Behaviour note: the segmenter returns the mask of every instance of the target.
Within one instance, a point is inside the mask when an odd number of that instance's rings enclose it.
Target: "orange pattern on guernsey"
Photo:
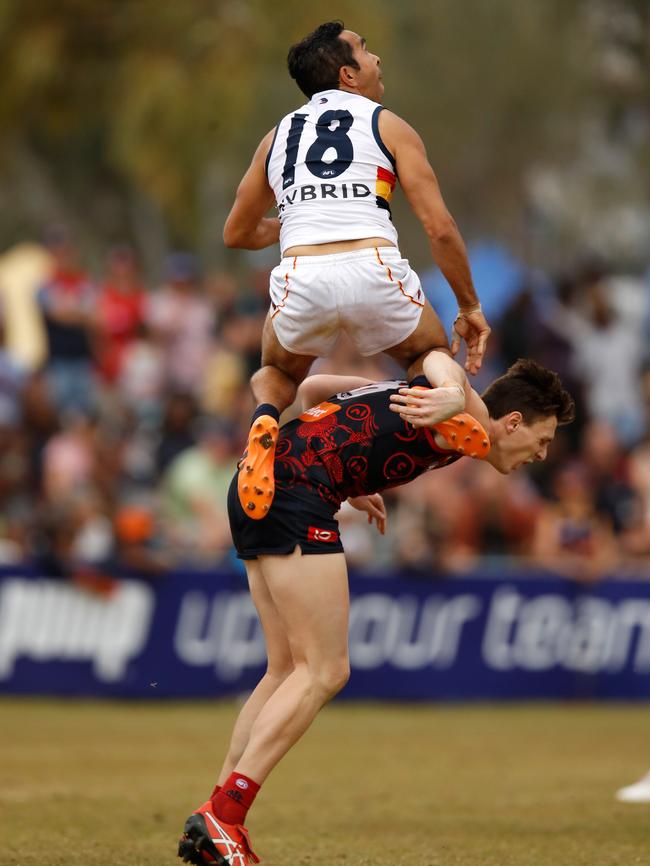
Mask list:
[[[338,411],[342,407],[339,405],[325,401],[315,406],[308,409],[299,416],[301,421],[308,422],[312,422],[320,420]]]
[[[391,282],[396,282],[403,296],[409,300],[411,303],[424,308],[424,302],[421,302],[413,298],[405,292],[401,281],[393,278],[392,272],[389,266],[385,265],[380,255],[377,247],[374,247],[377,259],[380,265],[384,266],[386,269],[388,277]]]

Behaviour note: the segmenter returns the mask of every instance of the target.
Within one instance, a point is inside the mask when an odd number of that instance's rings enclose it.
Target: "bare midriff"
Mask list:
[[[360,249],[377,247],[396,246],[393,242],[384,238],[376,237],[343,241],[338,241],[314,245],[297,245],[290,247],[283,252],[283,257],[307,256],[328,255]]]

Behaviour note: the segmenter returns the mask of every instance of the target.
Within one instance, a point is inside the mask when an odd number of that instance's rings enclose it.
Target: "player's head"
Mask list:
[[[316,93],[332,89],[340,89],[360,94],[376,101],[380,100],[384,90],[381,78],[380,58],[367,50],[365,40],[357,34],[344,28],[343,21],[333,21],[322,24],[302,40],[290,48],[287,61],[290,74],[305,95],[310,98]]]
[[[574,419],[575,410],[573,398],[564,388],[558,375],[530,359],[520,359],[502,376],[493,382],[482,395],[490,416],[489,428],[491,447],[487,460],[499,471],[506,474],[518,468],[523,464],[546,459],[548,447],[552,441],[558,426],[569,423]]]

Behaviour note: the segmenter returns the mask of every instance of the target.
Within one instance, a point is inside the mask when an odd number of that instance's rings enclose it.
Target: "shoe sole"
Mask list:
[[[432,426],[436,430],[453,450],[461,454],[478,459],[485,459],[490,450],[489,438],[483,426],[473,417],[467,413],[459,413],[451,418]]]
[[[201,814],[195,813],[188,818],[184,827],[184,833],[179,842],[178,855],[184,862],[191,863],[195,866],[208,866],[212,864],[216,866],[229,866],[228,862],[218,851],[214,845],[209,834],[205,820]],[[212,861],[206,859],[202,854],[206,853],[211,857]]]
[[[269,512],[275,492],[274,475],[274,463],[275,449],[279,434],[278,422],[270,416],[264,415],[256,419],[250,430],[245,454],[240,463],[238,478],[238,494],[241,505],[245,512],[251,519],[258,520],[264,518]]]

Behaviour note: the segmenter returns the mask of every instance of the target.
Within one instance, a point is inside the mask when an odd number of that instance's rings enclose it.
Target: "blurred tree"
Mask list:
[[[576,143],[576,110],[584,103],[589,49],[581,24],[580,5],[551,0],[517,3],[510,0],[466,0],[458,4],[452,0],[418,1],[398,6],[396,50],[390,54],[386,102],[419,128],[449,205],[469,237],[487,233],[522,243],[523,177],[529,164],[560,154],[570,153]],[[410,217],[400,213],[408,226]]]
[[[224,260],[220,230],[236,185],[261,137],[303,98],[285,70],[288,45],[336,13],[365,37],[385,63],[386,104],[412,123],[423,136],[449,203],[467,236],[488,233],[521,242],[527,203],[525,176],[531,164],[572,159],[579,147],[582,118],[603,96],[594,83],[598,45],[585,21],[602,0],[567,3],[563,0],[412,0],[408,2],[340,0],[334,13],[329,2],[288,0],[184,0],[183,4],[153,0],[2,0],[0,7],[0,46],[5,74],[0,99],[0,235],[4,245],[58,219],[70,223],[91,248],[116,238],[133,237],[152,268],[171,243],[196,247],[209,262]],[[425,240],[403,204],[396,211],[405,249],[418,262],[429,261]],[[647,99],[650,88],[647,65],[641,91]],[[641,6],[646,0],[619,0]]]

